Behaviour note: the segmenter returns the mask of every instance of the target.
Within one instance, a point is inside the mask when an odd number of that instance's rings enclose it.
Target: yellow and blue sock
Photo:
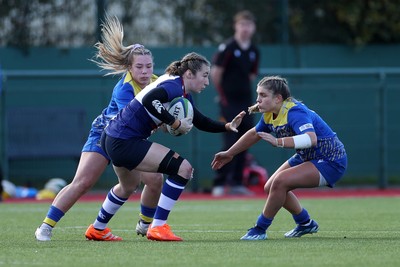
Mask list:
[[[151,208],[146,206],[142,204],[141,205],[141,211],[139,215],[139,217],[141,221],[147,224],[150,224],[153,220],[156,209],[157,208]]]
[[[65,213],[56,207],[52,205],[51,206],[48,211],[46,218],[44,220],[42,226],[44,226],[43,224],[45,224],[51,227],[52,228],[54,228],[57,223],[65,214]]]

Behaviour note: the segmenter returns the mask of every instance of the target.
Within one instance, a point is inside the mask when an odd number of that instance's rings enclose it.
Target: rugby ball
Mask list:
[[[168,112],[176,118],[180,120],[184,118],[190,117],[193,118],[193,109],[192,105],[189,100],[183,97],[177,97],[171,101],[168,110]],[[170,134],[176,136],[178,136],[183,135],[182,134],[175,130],[170,127],[172,126],[167,125],[167,129]]]

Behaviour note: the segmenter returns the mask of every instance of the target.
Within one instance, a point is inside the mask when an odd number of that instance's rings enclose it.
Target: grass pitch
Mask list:
[[[49,242],[37,242],[34,237],[34,232],[45,216],[50,203],[0,203],[0,219],[2,231],[0,241],[0,266],[159,266],[230,266],[234,267],[267,266],[344,266],[374,266],[400,266],[400,198],[344,198],[340,199],[301,199],[302,203],[320,226],[320,230],[317,234],[309,235],[294,239],[284,239],[283,234],[295,226],[292,217],[282,209],[268,231],[269,239],[264,241],[239,241],[240,237],[254,224],[264,204],[264,199],[179,201],[170,215],[169,222],[174,232],[183,238],[185,242],[161,242],[149,241],[134,232],[139,210],[139,201],[130,201],[125,204],[109,224],[114,233],[124,238],[123,242],[94,242],[85,240],[84,233],[88,225],[94,221],[101,203],[78,202],[57,225],[53,232],[53,239]]]

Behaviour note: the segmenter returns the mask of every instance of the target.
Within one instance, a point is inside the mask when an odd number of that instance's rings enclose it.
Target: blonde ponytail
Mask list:
[[[116,16],[112,17],[106,15],[105,21],[102,25],[102,42],[97,42],[94,46],[97,50],[97,52],[94,59],[90,60],[95,63],[103,70],[107,71],[106,75],[124,74],[125,72],[129,70],[133,63],[134,55],[148,55],[152,56],[152,53],[142,45],[138,44],[131,45],[126,48],[123,44],[123,38],[124,36],[123,27]]]

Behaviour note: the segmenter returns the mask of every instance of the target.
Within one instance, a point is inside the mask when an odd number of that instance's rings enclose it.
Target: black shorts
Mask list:
[[[118,167],[124,167],[128,169],[128,170],[132,170],[136,168],[144,158],[149,150],[152,144],[152,142],[143,139],[135,138],[125,140],[125,139],[114,138],[106,135],[104,131],[101,138],[101,145],[103,149],[107,154],[110,158],[113,164]]]

